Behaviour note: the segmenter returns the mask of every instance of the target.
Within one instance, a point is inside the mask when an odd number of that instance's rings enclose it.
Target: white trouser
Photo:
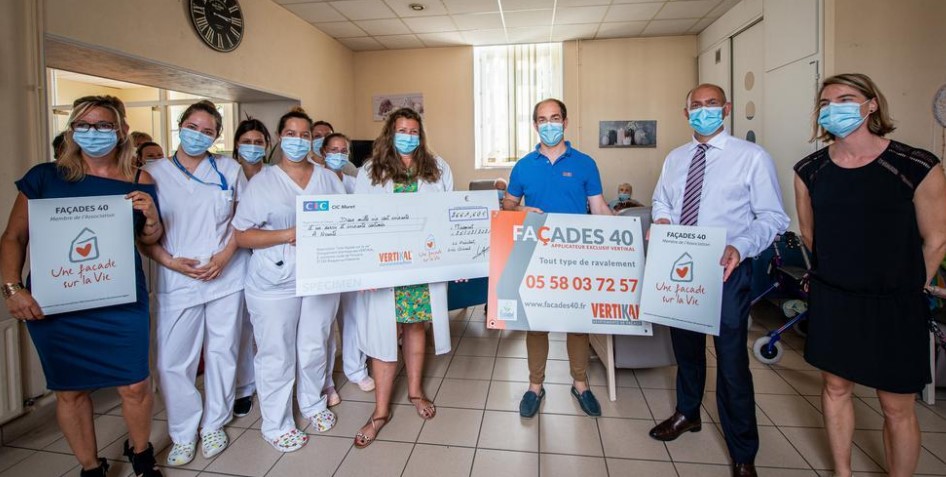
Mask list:
[[[339,310],[336,316],[336,322],[342,337],[342,354],[343,370],[348,380],[359,384],[368,377],[368,371],[366,363],[366,356],[359,345],[358,336],[357,320],[362,318],[365,310],[362,292],[347,292],[341,294]],[[333,326],[330,342],[329,367],[324,388],[325,392],[334,387],[333,377],[337,347],[336,330]]]
[[[254,360],[257,392],[262,416],[261,432],[269,440],[275,439],[295,428],[295,423],[292,410],[292,388],[296,385],[296,397],[300,410],[305,417],[309,418],[327,408],[327,400],[322,390],[326,375],[330,332],[339,303],[339,294],[299,297],[269,297],[246,293],[247,307],[250,313],[258,349]]]
[[[338,322],[342,336],[342,357],[344,374],[352,382],[359,383],[368,377],[368,372],[366,364],[366,356],[359,345],[357,320],[364,319],[365,310],[363,293],[355,291],[341,294],[340,304],[341,312],[341,318]]]
[[[237,292],[209,302],[181,310],[157,312],[157,367],[160,380],[160,390],[167,409],[169,434],[173,442],[180,443],[195,442],[199,426],[205,433],[221,429],[231,418],[234,396],[236,361],[240,339],[243,304],[243,292]],[[202,349],[204,350],[204,397],[202,405],[201,395],[196,386],[196,375]]]
[[[255,383],[254,360],[256,350],[256,346],[251,319],[248,311],[244,309],[242,324],[241,340],[237,364],[236,385],[236,399],[254,395],[255,390]]]
[[[338,338],[339,334],[338,327],[341,323],[341,301],[340,306],[336,316],[336,322],[331,328],[328,343],[326,377],[323,386],[323,391],[327,396],[330,390],[335,389],[334,374],[338,349]]]

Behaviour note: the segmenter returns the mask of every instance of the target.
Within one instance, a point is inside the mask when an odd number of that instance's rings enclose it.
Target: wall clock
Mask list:
[[[237,0],[187,0],[187,8],[192,26],[200,39],[209,47],[220,52],[230,52],[237,48],[241,42],[244,34],[244,25],[243,12]]]

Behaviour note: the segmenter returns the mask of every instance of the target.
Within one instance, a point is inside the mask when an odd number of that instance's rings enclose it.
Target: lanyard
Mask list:
[[[220,179],[220,184],[206,182],[196,177],[182,165],[174,154],[172,157],[172,161],[178,169],[186,175],[190,179],[192,179],[203,185],[218,186],[224,191],[228,190],[228,183],[224,175],[218,169],[213,155],[207,155],[211,166],[218,175]]]

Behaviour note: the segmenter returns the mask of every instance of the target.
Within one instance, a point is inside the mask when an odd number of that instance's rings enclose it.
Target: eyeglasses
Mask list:
[[[116,127],[115,123],[103,121],[94,123],[80,122],[76,122],[72,123],[71,127],[73,131],[85,133],[94,128],[97,132],[110,132],[115,131]]]

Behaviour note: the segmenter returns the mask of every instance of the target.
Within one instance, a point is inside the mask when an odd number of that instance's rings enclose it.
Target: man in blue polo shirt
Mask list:
[[[533,125],[540,137],[540,143],[535,150],[519,160],[512,170],[502,209],[542,213],[561,213],[586,214],[589,207],[594,215],[613,215],[603,197],[599,172],[593,158],[572,148],[569,142],[562,139],[568,123],[566,106],[558,99],[545,99],[534,106]],[[532,418],[536,413],[545,394],[543,386],[549,347],[548,332],[529,331],[527,335],[527,350],[530,373],[530,384],[520,403],[520,416]],[[591,416],[601,416],[600,405],[588,386],[586,372],[589,355],[589,338],[587,334],[568,333],[567,348],[573,382],[572,392],[584,412]],[[523,198],[528,206],[520,205]]]

